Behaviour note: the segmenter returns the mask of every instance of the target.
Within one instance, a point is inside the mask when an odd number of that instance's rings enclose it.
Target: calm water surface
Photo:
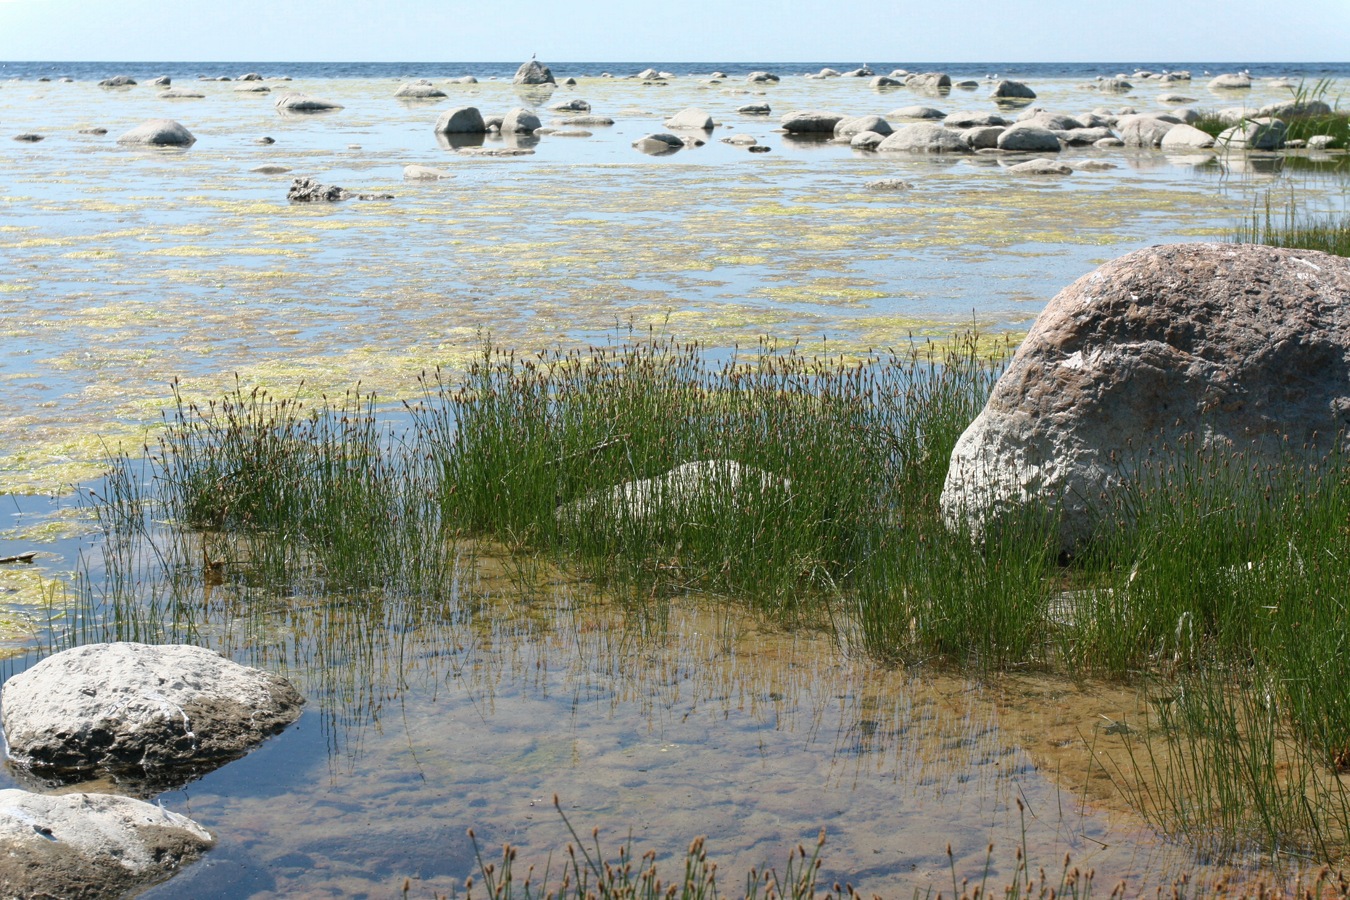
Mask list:
[[[0,67],[0,135],[43,134],[38,144],[0,139],[0,491],[47,493],[95,475],[106,444],[136,445],[169,399],[173,379],[191,399],[217,396],[237,379],[289,397],[339,393],[357,383],[390,399],[413,395],[423,369],[460,367],[489,340],[528,352],[650,329],[721,348],[767,335],[860,352],[969,326],[1018,336],[1057,290],[1102,261],[1153,243],[1222,237],[1257,206],[1297,196],[1303,209],[1343,209],[1343,157],[1266,159],[1067,149],[1065,159],[1111,166],[1055,180],[1015,178],[1000,157],[931,158],[868,154],[776,134],[777,114],[805,107],[881,115],[907,105],[995,112],[986,87],[939,96],[871,89],[866,78],[803,79],[816,66],[726,65],[720,84],[682,64],[667,85],[598,76],[641,67],[593,64],[554,68],[580,82],[542,97],[512,88],[509,67],[57,64]],[[489,850],[508,840],[538,866],[569,837],[550,800],[556,792],[577,829],[672,857],[703,833],[730,889],[750,866],[783,865],[789,848],[827,829],[824,876],[890,897],[950,884],[947,843],[962,875],[982,872],[991,841],[994,880],[1007,881],[1025,824],[1031,860],[1056,872],[1066,852],[1105,883],[1163,884],[1200,864],[1129,815],[1120,790],[1123,738],[1106,727],[1140,717],[1147,702],[1131,690],[1007,676],[988,681],[879,668],[852,652],[846,631],[784,631],[719,602],[688,598],[640,615],[563,578],[516,563],[465,573],[451,603],[431,617],[397,604],[358,613],[326,598],[205,596],[196,640],[293,677],[311,699],[299,724],[249,756],[160,799],[216,833],[219,848],[151,896],[392,896],[411,877],[414,897],[453,890],[474,868],[468,826]],[[1082,86],[1121,67],[946,66],[953,78],[1022,74],[1052,111],[1160,107],[1160,94],[1182,94],[1211,109],[1289,98],[1271,77],[1345,78],[1344,66],[1259,66],[1253,91],[1215,95],[1201,74],[1247,67],[1191,64],[1197,80],[1105,96]],[[17,618],[73,571],[90,526],[74,498],[5,496],[0,555],[37,547],[37,567],[0,572]],[[443,108],[474,104],[489,113],[549,104],[576,98],[616,121],[584,137],[488,138],[486,149],[530,149],[530,155],[491,158],[442,147],[431,128]],[[648,158],[629,145],[686,106],[703,106],[721,124],[704,146]],[[188,151],[136,151],[115,144],[119,133],[154,116],[178,119],[199,139]],[[394,200],[291,206],[285,190],[298,174]],[[271,102],[287,88],[340,102],[341,112],[282,117]],[[257,95],[195,77],[251,71],[294,77]],[[436,78],[450,98],[427,104],[392,98],[403,78]],[[205,98],[167,101],[144,81],[164,72]],[[449,171],[440,182],[404,181],[403,166],[417,162]],[[747,132],[772,149],[753,155],[718,138]],[[746,70],[766,67],[786,76],[778,86],[746,83]],[[123,71],[144,82],[109,91],[95,81]],[[32,637],[18,637],[11,671],[34,658]],[[869,191],[868,181],[905,179],[909,191]],[[751,101],[771,104],[769,119],[735,111]],[[443,78],[473,72],[479,85],[450,85]]]

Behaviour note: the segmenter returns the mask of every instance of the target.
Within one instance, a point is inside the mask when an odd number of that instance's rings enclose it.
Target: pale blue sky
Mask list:
[[[547,63],[574,61],[995,61],[1346,61],[1350,54],[1350,0],[987,0],[944,2],[929,0],[583,0],[219,0],[0,0],[0,60],[325,61],[517,61],[536,53]]]

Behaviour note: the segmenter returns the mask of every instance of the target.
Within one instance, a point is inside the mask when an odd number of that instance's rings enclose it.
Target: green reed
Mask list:
[[[1249,219],[1235,228],[1231,238],[1237,242],[1266,244],[1271,246],[1317,250],[1341,256],[1350,256],[1350,219],[1344,216],[1308,214],[1299,210],[1293,200],[1286,204],[1282,211],[1277,212],[1268,194],[1262,208],[1254,209]]]

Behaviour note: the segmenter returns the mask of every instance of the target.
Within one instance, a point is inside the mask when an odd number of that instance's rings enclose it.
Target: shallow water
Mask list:
[[[40,144],[0,141],[0,475],[5,493],[54,490],[97,472],[105,442],[137,441],[169,401],[174,378],[189,398],[215,397],[237,378],[283,395],[339,394],[357,382],[389,399],[413,395],[422,369],[462,366],[488,339],[524,353],[653,329],[721,349],[765,335],[860,350],[977,325],[1016,337],[1059,289],[1103,260],[1154,242],[1219,238],[1263,200],[1296,192],[1303,208],[1339,208],[1346,188],[1335,157],[1306,166],[1139,151],[1065,151],[1114,166],[1060,180],[1015,179],[997,158],[938,159],[858,153],[837,145],[791,141],[736,107],[764,99],[778,112],[813,107],[862,114],[922,103],[950,110],[993,109],[984,89],[938,97],[870,89],[865,79],[789,79],[767,88],[683,76],[662,87],[589,75],[551,99],[583,98],[617,123],[586,138],[543,137],[527,156],[487,158],[442,149],[430,130],[441,108],[468,103],[499,113],[523,101],[508,83],[448,86],[449,101],[400,104],[392,77],[307,77],[270,87],[304,90],[345,104],[329,116],[281,117],[268,95],[236,94],[233,83],[175,80],[208,94],[203,100],[162,101],[148,85],[110,92],[90,82],[0,82],[0,120],[8,131],[45,134]],[[598,826],[610,851],[627,838],[670,859],[702,833],[729,889],[753,866],[783,866],[789,848],[827,829],[824,875],[888,897],[950,885],[948,841],[961,875],[981,873],[992,841],[991,883],[1007,882],[1023,833],[1016,800],[1024,801],[1029,859],[1055,874],[1067,852],[1107,887],[1120,877],[1143,889],[1204,868],[1185,851],[1156,838],[1125,808],[1119,721],[1138,721],[1148,705],[1133,690],[1035,677],[972,679],[875,667],[827,630],[786,632],[722,602],[686,598],[644,615],[613,604],[590,589],[516,560],[466,575],[435,616],[392,602],[358,610],[325,598],[207,596],[194,639],[295,678],[311,701],[299,724],[244,758],[161,800],[216,833],[219,848],[150,896],[387,896],[412,877],[412,896],[452,891],[474,868],[469,826],[489,851],[507,840],[538,866],[569,837],[550,800],[555,792],[580,832]],[[42,578],[68,579],[90,524],[72,499],[16,498],[0,551],[43,550],[37,566],[4,575],[12,612],[41,620]],[[1158,93],[1183,92],[1212,107],[1285,99],[1289,90],[1260,84],[1244,98],[1215,97],[1198,81],[1106,97],[1081,89],[1081,74],[1032,81],[1047,109],[1152,108]],[[629,144],[691,104],[724,123],[704,146],[655,159]],[[188,151],[143,152],[117,146],[119,132],[158,115],[181,120],[199,139]],[[293,206],[284,197],[293,174],[396,199]],[[455,177],[432,183],[402,181],[409,162],[446,167]],[[716,140],[735,131],[753,134],[772,151],[753,155]],[[867,191],[876,178],[904,178],[911,191]],[[251,172],[266,162],[292,168],[280,176]]]

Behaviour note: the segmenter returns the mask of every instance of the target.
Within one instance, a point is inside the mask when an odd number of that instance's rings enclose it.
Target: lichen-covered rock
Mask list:
[[[188,766],[200,771],[236,757],[298,718],[304,700],[284,678],[258,669],[242,666],[208,649],[187,645],[159,646],[125,642],[86,645],[57,653],[9,679],[0,690],[5,736],[13,763],[44,774],[85,776],[94,771],[139,773],[149,770]]]
[[[1350,426],[1350,260],[1318,252],[1236,244],[1196,243],[1150,247],[1110,261],[1062,290],[1041,313],[982,411],[956,443],[942,495],[943,514],[953,526],[967,525],[977,537],[992,524],[1031,504],[1060,512],[1060,549],[1073,551],[1091,538],[1118,490],[1137,474],[1144,456],[1184,445],[1242,450],[1253,464],[1284,460],[1289,452],[1323,455]]]
[[[81,793],[52,795],[9,789],[0,791],[0,896],[31,898],[115,898],[138,892],[167,878],[214,844],[210,834],[193,820],[144,801],[114,795]]]

